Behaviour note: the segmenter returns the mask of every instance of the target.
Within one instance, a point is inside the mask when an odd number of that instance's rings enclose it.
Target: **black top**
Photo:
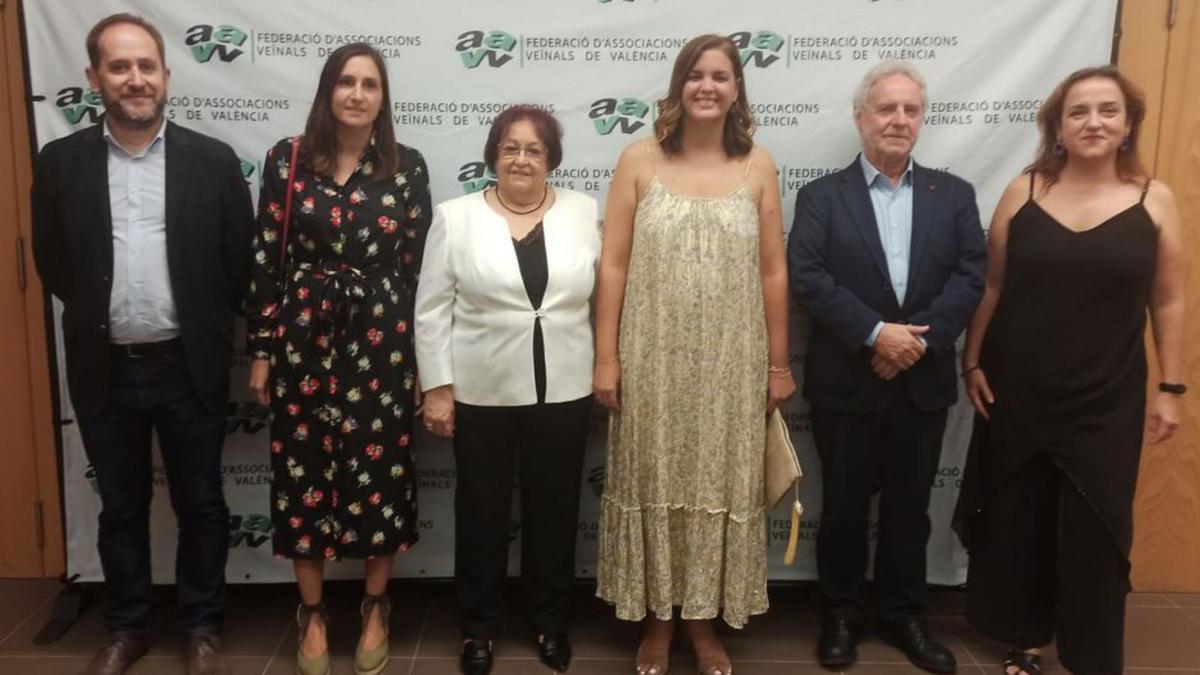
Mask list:
[[[956,521],[986,507],[992,492],[1036,454],[1046,451],[1104,520],[1122,551],[1129,552],[1132,534],[1132,500],[1142,439],[1146,374],[1144,342],[1145,319],[1155,273],[1158,232],[1141,200],[1088,230],[1074,231],[1064,226],[1033,200],[1031,175],[1031,197],[1015,214],[1010,222],[1004,287],[984,339],[980,363],[995,396],[990,423],[977,416]]]
[[[534,310],[540,309],[548,281],[548,267],[542,221],[538,222],[523,239],[512,239],[523,282]],[[535,383],[538,404],[545,402],[546,382],[546,373],[544,347],[544,340],[539,317],[535,317],[533,354]]]

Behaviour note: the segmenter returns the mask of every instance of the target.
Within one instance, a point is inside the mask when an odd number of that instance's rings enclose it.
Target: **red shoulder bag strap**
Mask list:
[[[291,211],[294,190],[293,185],[296,172],[296,167],[300,142],[300,136],[291,139],[291,152],[289,166],[289,172],[286,187],[285,205],[280,250],[280,278],[286,274],[286,260]]]

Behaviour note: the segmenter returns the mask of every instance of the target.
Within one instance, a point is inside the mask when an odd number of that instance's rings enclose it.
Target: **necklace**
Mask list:
[[[531,209],[524,211],[518,211],[507,205],[501,197],[499,187],[494,188],[494,193],[499,204],[505,209],[515,215],[526,215],[534,212],[538,210],[544,205],[548,195],[548,186],[544,186],[543,193],[540,201]]]

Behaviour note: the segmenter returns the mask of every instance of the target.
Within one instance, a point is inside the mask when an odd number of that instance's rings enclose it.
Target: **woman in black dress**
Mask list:
[[[386,664],[388,603],[386,587],[395,554],[416,542],[416,498],[411,446],[416,372],[412,341],[413,299],[430,211],[427,169],[419,152],[395,142],[387,75],[381,54],[363,42],[335,49],[324,65],[303,137],[280,140],[266,155],[254,249],[254,274],[249,300],[250,387],[263,405],[271,404],[272,512],[275,555],[292,559],[300,593],[298,671],[319,675],[329,670],[322,591],[323,561],[346,557],[365,559],[366,596],[362,604],[363,630],[355,657],[356,673],[376,673]],[[284,223],[290,191],[290,223]]]
[[[967,619],[989,635],[1014,645],[1003,664],[1008,675],[1040,671],[1038,649],[1056,637],[1060,662],[1074,673],[1120,673],[1132,530],[1132,505],[1143,433],[1150,444],[1166,440],[1177,427],[1183,308],[1183,256],[1179,215],[1169,188],[1147,176],[1138,161],[1138,132],[1146,111],[1142,94],[1112,66],[1077,70],[1055,89],[1038,113],[1042,149],[1032,166],[1008,186],[997,207],[989,232],[989,266],[986,292],[969,326],[963,368],[968,395],[978,412],[955,522],[969,553]],[[1145,399],[1147,371],[1143,335],[1148,307],[1158,354],[1159,385],[1150,402]]]

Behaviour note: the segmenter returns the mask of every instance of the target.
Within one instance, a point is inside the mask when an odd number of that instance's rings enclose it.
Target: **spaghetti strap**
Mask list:
[[[1033,200],[1034,197],[1035,181],[1036,172],[1032,170],[1029,173],[1030,177],[1029,194],[1029,199]]]
[[[744,181],[748,176],[753,164],[753,156],[747,162],[746,166],[743,173],[742,180]]]
[[[1139,204],[1144,203],[1147,193],[1153,179],[1148,177],[1142,189]]]

